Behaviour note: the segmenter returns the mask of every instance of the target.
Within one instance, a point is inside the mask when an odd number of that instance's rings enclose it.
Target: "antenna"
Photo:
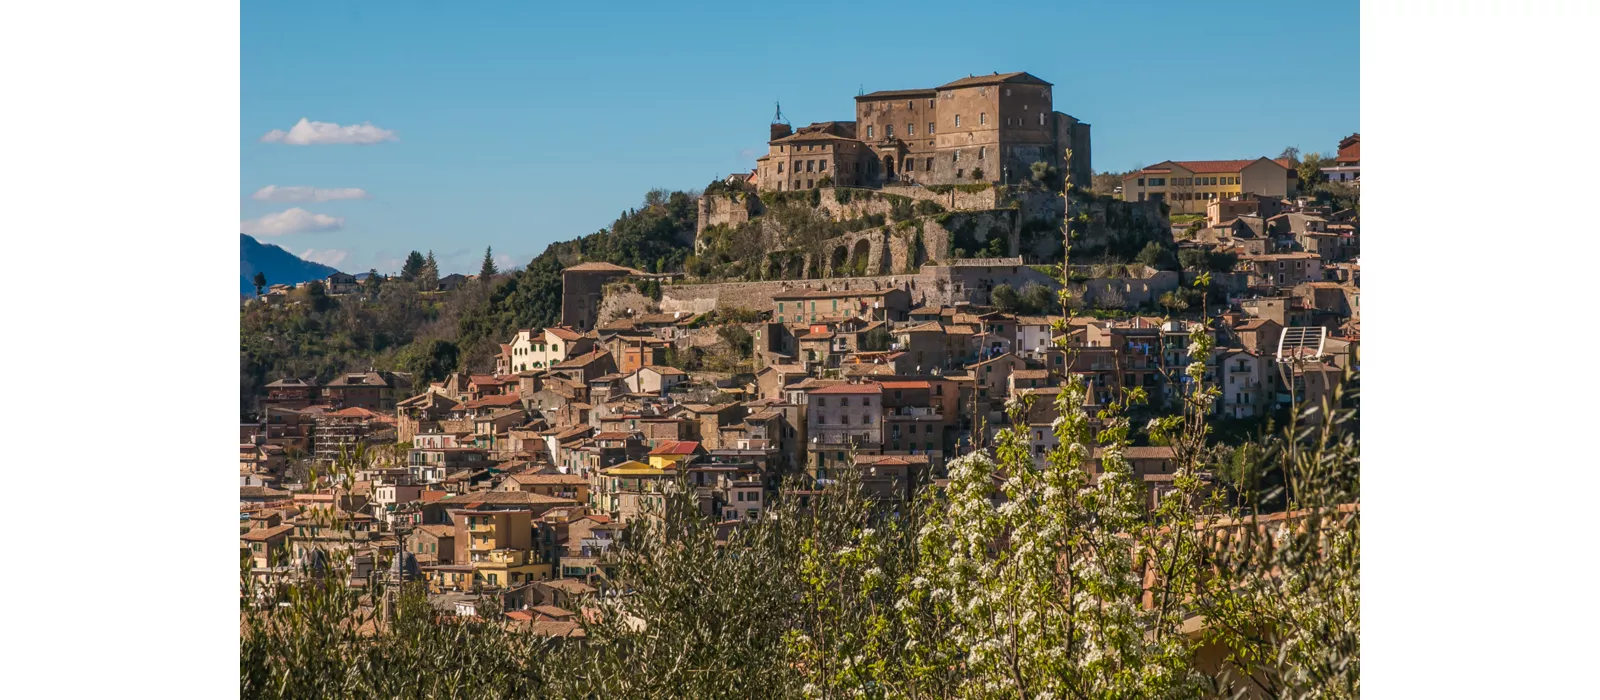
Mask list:
[[[780,102],[775,101],[775,114],[772,123],[775,124],[789,124],[789,121],[782,115]]]

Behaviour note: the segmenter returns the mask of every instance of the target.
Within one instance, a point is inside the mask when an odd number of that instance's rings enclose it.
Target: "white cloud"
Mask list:
[[[265,143],[282,143],[290,145],[336,144],[373,144],[385,141],[398,141],[397,133],[391,130],[379,128],[367,122],[345,126],[329,122],[313,122],[303,118],[286,132],[279,129],[271,130],[259,140]]]
[[[341,262],[348,257],[350,251],[337,249],[326,249],[322,250],[308,249],[298,255],[301,259],[337,268]]]
[[[317,188],[306,186],[285,186],[267,185],[251,195],[251,199],[259,201],[278,202],[321,202],[337,200],[366,199],[370,196],[365,190],[358,188]]]
[[[756,152],[752,149],[741,149],[739,152],[739,158],[742,160],[747,160],[752,159],[756,156]]]
[[[249,235],[274,236],[297,233],[337,231],[344,227],[344,218],[309,212],[297,207],[285,211],[266,215],[254,220],[241,221],[241,232]]]

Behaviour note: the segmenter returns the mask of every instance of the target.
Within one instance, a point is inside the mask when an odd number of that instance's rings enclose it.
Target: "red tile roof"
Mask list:
[[[913,381],[883,381],[879,383],[886,389],[931,389],[931,383],[925,380],[915,380]]]
[[[672,441],[663,443],[648,454],[653,455],[689,455],[694,453],[699,447],[700,442],[690,441]]]
[[[813,389],[810,393],[820,395],[845,394],[882,394],[882,385],[875,383],[869,383],[853,384],[845,383]]]

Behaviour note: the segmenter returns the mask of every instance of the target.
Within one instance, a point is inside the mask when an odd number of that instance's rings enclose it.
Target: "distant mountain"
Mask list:
[[[257,271],[264,273],[268,284],[293,284],[318,279],[322,279],[339,270],[328,266],[304,260],[276,245],[260,243],[249,235],[241,234],[241,294],[252,295],[255,291],[252,280]]]

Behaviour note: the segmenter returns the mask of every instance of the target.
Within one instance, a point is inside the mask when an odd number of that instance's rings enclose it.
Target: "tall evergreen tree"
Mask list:
[[[412,250],[408,256],[402,269],[401,276],[403,280],[411,282],[416,282],[426,262],[420,252]]]
[[[482,265],[479,276],[480,281],[487,283],[491,281],[494,276],[499,273],[494,262],[492,254],[492,246],[486,248],[485,256]]]
[[[377,272],[375,268],[369,271],[368,276],[363,282],[364,289],[371,297],[376,297],[380,291],[384,280]]]
[[[436,260],[432,251],[430,250],[427,255],[426,260],[419,274],[420,285],[423,290],[428,291],[433,291],[438,289],[439,271]]]
[[[263,272],[257,271],[254,276],[252,281],[258,297],[262,295],[264,290],[267,285],[267,281]]]

